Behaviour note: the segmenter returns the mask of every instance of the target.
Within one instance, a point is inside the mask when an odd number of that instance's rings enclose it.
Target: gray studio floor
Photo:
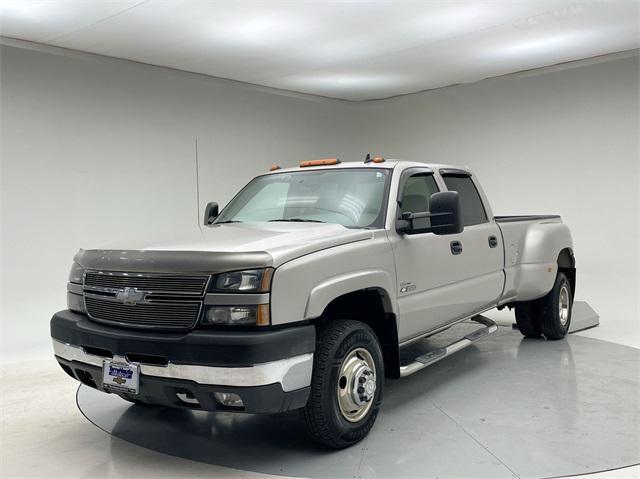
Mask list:
[[[76,398],[82,413],[75,407],[76,384],[60,372],[52,361],[2,367],[2,477],[263,477],[270,474],[303,477],[557,477],[623,468],[588,477],[638,477],[640,455],[638,405],[640,349],[572,333],[565,341],[525,340],[505,322],[496,334],[407,379],[387,382],[382,412],[372,433],[363,443],[342,452],[319,452],[308,444],[295,413],[272,416],[240,416],[132,406],[116,397],[81,387]]]

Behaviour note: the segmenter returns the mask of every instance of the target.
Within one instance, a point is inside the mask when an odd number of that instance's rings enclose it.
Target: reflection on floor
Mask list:
[[[297,413],[268,416],[239,415],[131,406],[113,395],[106,395],[84,387],[78,393],[79,406],[89,419],[115,436],[152,450],[210,464],[264,473],[311,477],[553,477],[594,472],[629,466],[640,462],[639,423],[637,397],[640,373],[640,350],[573,335],[562,341],[526,340],[516,331],[503,327],[497,333],[409,378],[387,382],[383,409],[374,430],[364,442],[347,450],[327,453],[310,446],[304,434]],[[452,330],[438,339],[445,344],[461,333]],[[457,328],[476,328],[472,324]]]
[[[389,383],[383,413],[374,431],[374,436],[383,436],[386,445],[401,449],[400,454],[390,460],[394,468],[389,475],[404,476],[411,470],[420,477],[433,477],[443,469],[429,469],[447,444],[455,444],[461,432],[465,433],[462,444],[471,446],[458,449],[457,461],[462,463],[470,456],[487,458],[480,471],[500,469],[500,459],[508,469],[526,460],[532,468],[537,462],[544,466],[549,458],[578,473],[580,465],[592,467],[597,460],[619,445],[624,456],[635,447],[638,463],[640,388],[638,384],[639,350],[624,350],[624,356],[606,355],[613,343],[593,342],[584,336],[601,337],[640,348],[639,338],[603,334],[608,324],[606,319],[601,326],[575,335],[565,345],[539,341],[519,343],[516,334],[508,352],[508,345],[479,343],[458,357],[454,356],[405,380]],[[291,417],[293,453],[284,446],[283,425],[274,421],[258,431],[262,438],[250,438],[249,444],[239,444],[241,421],[223,417],[204,419],[187,412],[156,411],[154,415],[165,432],[154,443],[155,451],[106,434],[86,421],[74,404],[77,383],[66,376],[53,360],[0,365],[1,391],[1,411],[0,478],[34,477],[137,477],[170,478],[221,477],[246,478],[269,477],[263,472],[248,472],[259,461],[282,474],[279,466],[290,454],[315,455]],[[243,454],[234,469],[213,464],[217,451],[209,449],[209,456],[194,457],[211,443],[215,424],[226,422],[234,428],[226,431],[220,427],[218,439],[231,440]],[[369,449],[369,441],[351,451],[328,456],[337,463],[344,454],[371,460],[361,471],[367,477],[387,456],[370,459],[376,449]],[[640,479],[640,465],[591,475],[583,479]],[[179,433],[197,446],[193,460],[177,457],[174,436]],[[271,435],[277,447],[270,458],[262,455],[251,462],[252,440],[269,445]],[[509,429],[518,435],[517,442],[499,441],[490,433],[492,427]],[[505,311],[487,314],[508,328],[513,321],[513,313]],[[441,457],[451,472],[439,477],[453,477],[461,466],[450,465],[451,458]],[[123,404],[115,402],[112,425],[123,417]],[[536,441],[546,437],[552,438],[539,452],[532,450]],[[124,405],[127,417],[149,414]],[[634,376],[623,396],[616,386]],[[476,373],[492,363],[491,374],[483,374],[485,384]],[[567,401],[575,409],[564,415],[557,415]],[[476,445],[494,441],[485,456]],[[527,407],[529,397],[542,398],[534,409]],[[543,363],[556,365],[551,376],[545,374]],[[553,438],[558,430],[568,443],[561,443]],[[413,411],[404,422],[397,419],[404,411]],[[472,407],[487,414],[469,416]],[[589,446],[592,440],[606,444],[601,448]],[[118,399],[104,395],[99,401]],[[560,380],[573,372],[573,379]],[[415,472],[415,464],[422,464],[422,468]],[[181,419],[170,428],[173,418]],[[413,461],[413,470],[405,465]],[[509,334],[506,327],[499,334]],[[532,429],[533,434],[521,434]],[[514,383],[505,382],[510,376]],[[299,475],[310,476],[312,471]]]

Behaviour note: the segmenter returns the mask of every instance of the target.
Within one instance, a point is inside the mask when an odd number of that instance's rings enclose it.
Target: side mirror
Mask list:
[[[403,212],[401,218],[396,220],[396,231],[401,234],[423,233],[432,232],[437,235],[442,235],[457,234],[462,232],[464,228],[462,223],[461,206],[459,196],[457,192],[440,192],[432,194],[430,198],[430,212]],[[414,220],[421,218],[430,218],[430,224],[429,228],[419,229],[414,228]]]
[[[431,228],[435,234],[440,235],[458,234],[462,232],[464,228],[462,222],[461,204],[458,192],[453,191],[433,193],[430,198],[430,206]]]
[[[210,226],[214,222],[219,213],[219,207],[217,202],[209,202],[205,208],[204,217],[204,226]]]
[[[397,219],[395,223],[395,227],[396,231],[400,234],[406,234],[410,233],[413,229],[412,224],[412,215],[408,215],[404,212],[401,219]]]

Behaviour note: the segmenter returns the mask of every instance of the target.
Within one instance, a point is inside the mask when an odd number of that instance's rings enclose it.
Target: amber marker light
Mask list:
[[[273,274],[275,270],[274,268],[265,268],[262,277],[260,287],[260,291],[263,292],[269,292],[271,288],[271,285]]]
[[[299,165],[301,167],[324,166],[335,165],[340,163],[340,160],[337,158],[328,158],[324,159],[311,160],[301,161]]]
[[[258,305],[256,321],[256,326],[266,326],[270,325],[270,304],[261,304]]]

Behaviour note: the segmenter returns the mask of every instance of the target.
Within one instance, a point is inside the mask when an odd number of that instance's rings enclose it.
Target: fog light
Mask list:
[[[227,407],[239,408],[243,408],[244,406],[243,402],[239,395],[234,393],[215,392],[214,396],[217,402],[221,405]]]
[[[246,306],[213,306],[208,309],[203,320],[203,324],[214,325],[226,325],[249,326],[256,325],[258,313],[258,305],[248,305]]]

